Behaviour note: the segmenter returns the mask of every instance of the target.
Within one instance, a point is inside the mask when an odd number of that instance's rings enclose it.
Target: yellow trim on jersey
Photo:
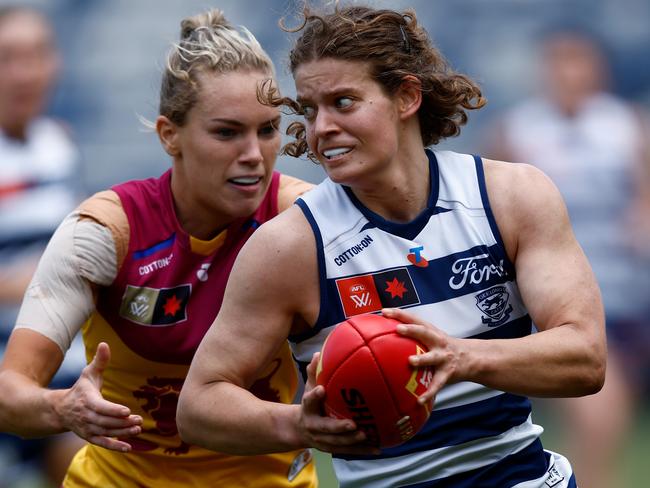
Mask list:
[[[213,238],[209,240],[202,240],[190,235],[190,244],[192,252],[206,256],[210,255],[218,249],[224,244],[227,234],[227,229],[226,229]]]

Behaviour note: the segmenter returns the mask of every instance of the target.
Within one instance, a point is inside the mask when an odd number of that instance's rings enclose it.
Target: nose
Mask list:
[[[260,164],[264,161],[260,140],[257,134],[252,134],[244,139],[242,148],[241,149],[240,162],[253,166]]]
[[[336,133],[339,129],[332,114],[326,109],[322,109],[318,111],[312,124],[312,129],[314,136],[321,138]]]

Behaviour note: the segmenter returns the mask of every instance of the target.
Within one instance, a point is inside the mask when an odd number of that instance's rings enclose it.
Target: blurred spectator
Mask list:
[[[77,150],[64,125],[43,115],[60,63],[54,40],[53,29],[45,17],[37,11],[22,7],[0,7],[0,358],[12,328],[21,300],[41,253],[58,224],[76,205],[80,199],[79,159]],[[54,487],[59,485],[72,452],[81,445],[75,436],[61,436],[52,441],[25,441],[0,433],[0,486],[18,486],[27,475],[30,466],[42,468]],[[61,374],[53,380],[62,385],[75,380],[83,364],[83,353],[80,344]]]
[[[569,30],[546,35],[541,45],[541,94],[510,109],[497,125],[498,133],[492,135],[486,155],[504,160],[531,163],[542,169],[557,184],[565,199],[576,235],[591,263],[601,288],[607,319],[609,354],[606,382],[602,392],[590,397],[560,400],[566,415],[561,421],[566,451],[574,466],[578,484],[588,488],[621,487],[620,455],[634,420],[636,378],[649,366],[650,337],[648,326],[650,272],[647,247],[650,218],[647,205],[650,188],[650,154],[647,125],[643,115],[628,103],[607,92],[609,73],[601,45],[587,34]]]

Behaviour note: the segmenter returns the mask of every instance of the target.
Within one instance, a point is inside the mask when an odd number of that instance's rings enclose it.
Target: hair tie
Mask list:
[[[404,29],[402,25],[399,26],[403,42],[403,47],[404,51],[408,54],[411,54],[411,46],[407,36]]]

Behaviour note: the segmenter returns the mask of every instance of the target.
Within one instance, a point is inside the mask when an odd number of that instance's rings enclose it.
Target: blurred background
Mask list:
[[[86,195],[128,179],[157,176],[171,165],[155,134],[144,127],[139,117],[154,120],[157,114],[158,90],[163,59],[170,43],[178,39],[180,19],[212,7],[222,8],[233,23],[246,25],[275,60],[283,93],[295,94],[285,61],[292,37],[279,29],[277,19],[286,15],[291,25],[297,2],[284,0],[180,0],[40,0],[12,2],[0,0],[0,7],[8,5],[36,6],[52,20],[63,64],[46,113],[67,123],[80,153],[80,181]],[[650,0],[394,0],[367,2],[375,6],[397,9],[412,8],[453,67],[478,81],[488,101],[487,107],[470,115],[470,120],[459,137],[443,142],[440,147],[497,158],[502,154],[523,154],[526,162],[535,162],[534,150],[528,154],[505,147],[504,134],[516,106],[549,90],[548,65],[540,63],[540,42],[553,32],[571,30],[594,38],[608,67],[605,88],[639,115],[639,138],[643,138],[645,111],[650,111]],[[644,284],[650,275],[645,263],[635,268],[642,276],[635,284],[635,327],[623,337],[621,355],[633,358],[622,365],[622,376],[632,378],[623,394],[630,400],[623,407],[631,419],[621,419],[622,440],[611,434],[618,455],[615,481],[602,484],[613,488],[646,486],[650,477],[650,429],[648,365],[650,354],[650,323],[645,319],[648,290]],[[538,417],[546,426],[545,441],[548,448],[563,450],[564,434],[572,428],[572,410],[541,401]],[[278,167],[282,171],[317,183],[325,176],[321,169],[309,161],[280,157]],[[11,484],[3,485],[4,471],[14,468],[0,462],[0,486],[45,486],[37,471],[13,472]],[[648,255],[649,241],[641,233],[632,246],[642,259]],[[641,171],[628,179],[642,181],[649,167],[641,148],[638,161]],[[635,217],[638,229],[648,225],[647,206],[642,202]],[[325,488],[335,486],[327,469],[326,457],[320,457]],[[593,408],[598,423],[608,424],[607,409]],[[635,199],[636,193],[625,182],[618,190]],[[526,118],[518,129],[526,133]],[[594,155],[603,152],[592,148]],[[626,232],[613,228],[610,232]],[[643,199],[643,189],[637,191]]]
[[[21,3],[39,6],[48,14],[54,23],[63,57],[63,70],[50,109],[51,113],[67,121],[72,127],[84,161],[84,181],[89,192],[126,179],[157,174],[170,166],[166,156],[155,141],[156,136],[143,130],[137,115],[152,119],[157,115],[157,97],[163,59],[170,42],[177,41],[180,19],[213,6],[222,8],[233,23],[247,25],[274,59],[282,86],[286,93],[293,93],[291,79],[286,69],[285,56],[290,45],[290,36],[278,29],[277,18],[295,11],[295,0],[223,0],[211,2],[206,0],[110,0],[36,0]],[[478,79],[489,102],[485,109],[475,113],[459,138],[448,141],[445,146],[471,152],[480,151],[480,136],[494,114],[536,91],[537,77],[535,63],[536,39],[552,26],[574,25],[594,30],[606,43],[614,68],[613,87],[619,94],[650,105],[650,65],[647,48],[650,43],[650,0],[392,0],[370,2],[374,5],[399,9],[413,7],[434,40],[454,67]],[[318,182],[322,177],[322,172],[306,163],[282,159],[279,168]],[[0,0],[1,6],[12,2]]]

